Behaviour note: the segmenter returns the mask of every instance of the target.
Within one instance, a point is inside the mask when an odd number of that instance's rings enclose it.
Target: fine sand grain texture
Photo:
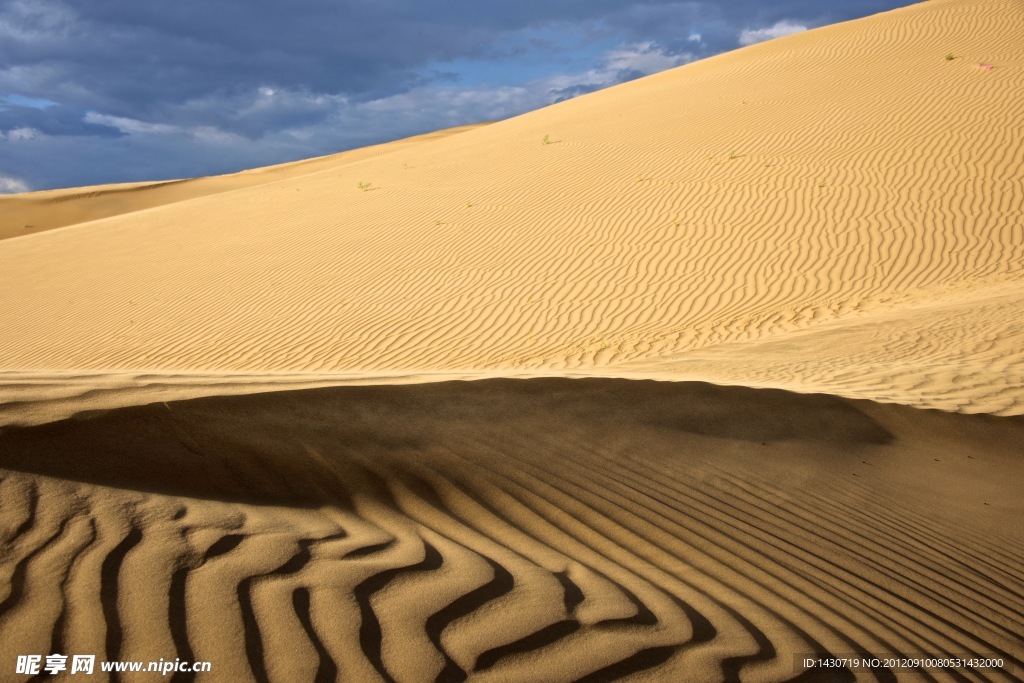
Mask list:
[[[1024,79],[1024,1],[938,0],[753,46],[485,126],[468,126],[316,159],[210,178],[50,191],[0,198],[0,681],[8,681],[18,654],[85,653],[103,660],[209,660],[211,673],[168,676],[173,682],[509,682],[1024,681]],[[947,666],[807,669],[803,658],[823,656],[996,657],[995,669],[964,661]],[[92,680],[152,681],[157,674],[97,674]]]

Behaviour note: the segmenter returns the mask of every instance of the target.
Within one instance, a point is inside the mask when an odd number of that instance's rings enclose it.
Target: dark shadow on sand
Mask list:
[[[879,405],[827,396],[695,383],[605,379],[540,378],[442,382],[433,384],[343,387],[203,398],[112,410],[33,427],[10,427],[0,430],[0,468],[141,491],[238,502],[316,506],[328,501],[343,506],[350,492],[378,485],[363,475],[367,469],[400,468],[440,450],[458,450],[472,459],[475,443],[499,444],[513,456],[525,447],[523,435],[558,435],[563,439],[598,449],[643,452],[659,451],[659,457],[713,459],[717,450],[761,448],[782,441],[804,445],[824,458],[843,458],[863,449],[888,444],[896,437],[862,407]],[[887,411],[922,413],[912,408],[886,406]],[[971,420],[973,416],[945,415],[942,420]],[[762,458],[774,457],[765,448]]]

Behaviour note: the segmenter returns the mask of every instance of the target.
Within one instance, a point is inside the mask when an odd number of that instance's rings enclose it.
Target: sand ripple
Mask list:
[[[0,597],[0,662],[22,652],[94,652],[110,659],[196,659],[214,662],[214,674],[197,680],[435,681],[794,680],[803,656],[833,654],[986,654],[1005,658],[1003,671],[840,671],[816,680],[1020,680],[1024,650],[1024,545],[1013,481],[1021,481],[1021,419],[955,415],[818,396],[684,383],[537,379],[310,390],[159,404],[0,433],[0,514],[6,594]]]
[[[657,365],[662,378],[729,381],[981,412],[1020,413],[1024,408],[1019,320],[1024,293],[1024,140],[1020,94],[1024,88],[1024,14],[1019,0],[938,0],[745,48],[489,125],[218,179],[107,191],[136,197],[133,212],[87,220],[118,204],[82,206],[82,223],[0,242],[0,334],[0,369],[7,371],[264,373],[587,372],[624,375],[629,367]],[[984,295],[1000,287],[1003,304],[961,308],[954,325],[931,325],[923,343],[941,347],[940,358],[893,351],[892,343],[913,350],[919,313]],[[801,335],[834,325],[867,330],[885,316],[886,334],[857,333],[808,362]],[[769,342],[778,372],[735,375],[731,348]],[[106,196],[96,188],[66,197],[61,210]],[[971,368],[962,382],[934,363]],[[1012,380],[990,389],[1006,368]],[[1009,341],[1001,347],[979,342],[999,337]],[[792,338],[797,350],[777,358]],[[10,202],[57,200],[26,196]]]

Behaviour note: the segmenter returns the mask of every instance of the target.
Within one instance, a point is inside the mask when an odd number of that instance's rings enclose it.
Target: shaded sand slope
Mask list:
[[[1018,0],[939,0],[746,48],[460,134],[389,150],[353,163],[327,160],[317,172],[3,242],[0,249],[0,369],[14,371],[291,372],[585,372],[715,380],[819,391],[919,405],[1007,414],[1023,412],[1024,228],[1024,5]],[[751,367],[763,342],[771,368]]]
[[[150,183],[134,183],[66,189],[0,196],[0,240],[91,221],[233,190],[257,187],[282,180],[296,178],[325,169],[334,169],[391,151],[396,151],[426,140],[437,139],[478,127],[463,126],[333,155],[218,176]]]
[[[86,418],[0,431],[0,569],[0,662],[24,652],[95,652],[106,658],[212,660],[211,681],[667,681],[898,680],[1019,681],[1024,670],[1024,531],[1021,527],[1024,419],[962,415],[829,397],[691,383],[553,378],[324,389],[200,399],[116,410]],[[995,655],[1004,659],[1003,670],[813,672],[797,680],[803,656],[829,654]]]

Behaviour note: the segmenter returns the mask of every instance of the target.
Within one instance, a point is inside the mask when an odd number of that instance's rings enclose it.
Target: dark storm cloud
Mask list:
[[[358,98],[380,97],[423,81],[417,69],[430,62],[483,55],[501,35],[541,21],[578,19],[615,3],[553,2],[504,7],[476,2],[307,1],[300,4],[266,0],[226,1],[126,2],[122,0],[98,0],[75,4],[46,0],[8,0],[2,4],[7,36],[0,27],[0,65],[23,67],[21,87],[25,94],[48,97],[121,116],[143,117],[159,112],[165,104],[248,91],[264,85],[280,85],[322,93],[345,93]]]
[[[112,158],[122,159],[130,150],[178,159],[182,149],[192,149],[163,175],[200,174],[230,162],[275,161],[336,151],[339,145],[363,144],[460,123],[507,116],[738,46],[743,29],[764,29],[784,20],[811,27],[906,4],[906,0],[847,0],[831,4],[805,0],[705,2],[598,0],[523,0],[512,4],[471,0],[216,0],[87,0],[0,0],[0,131],[5,131],[0,148],[0,175],[30,178],[32,186],[85,182],[110,174],[94,162],[75,171],[74,159],[58,166],[13,145],[35,143],[39,154],[60,148],[43,138],[107,140]],[[486,79],[488,64],[502,71],[493,93],[460,84],[460,70],[445,64],[474,64],[476,80]],[[548,56],[551,69],[540,76],[534,71],[514,82],[515,64]],[[46,107],[26,106],[8,96],[43,99],[56,104]],[[156,160],[141,160],[139,168],[161,168]],[[12,168],[14,158],[25,160],[28,167]],[[262,145],[258,154],[243,145]]]
[[[161,112],[166,105],[276,85],[319,93],[344,93],[356,99],[379,97],[406,89],[424,80],[418,70],[429,62],[488,56],[489,48],[509,33],[554,22],[579,25],[602,21],[609,31],[623,30],[629,38],[681,45],[688,24],[703,22],[734,34],[747,22],[767,23],[794,17],[822,24],[845,13],[822,11],[822,3],[800,0],[766,3],[743,0],[725,3],[654,1],[634,4],[615,0],[554,0],[508,3],[470,1],[316,0],[294,3],[277,0],[177,0],[173,2],[129,2],[125,0],[96,0],[68,4],[55,0],[5,0],[0,3],[0,62],[6,69],[23,68],[22,93],[138,119]],[[846,3],[846,13],[864,14],[893,3],[863,0]]]

